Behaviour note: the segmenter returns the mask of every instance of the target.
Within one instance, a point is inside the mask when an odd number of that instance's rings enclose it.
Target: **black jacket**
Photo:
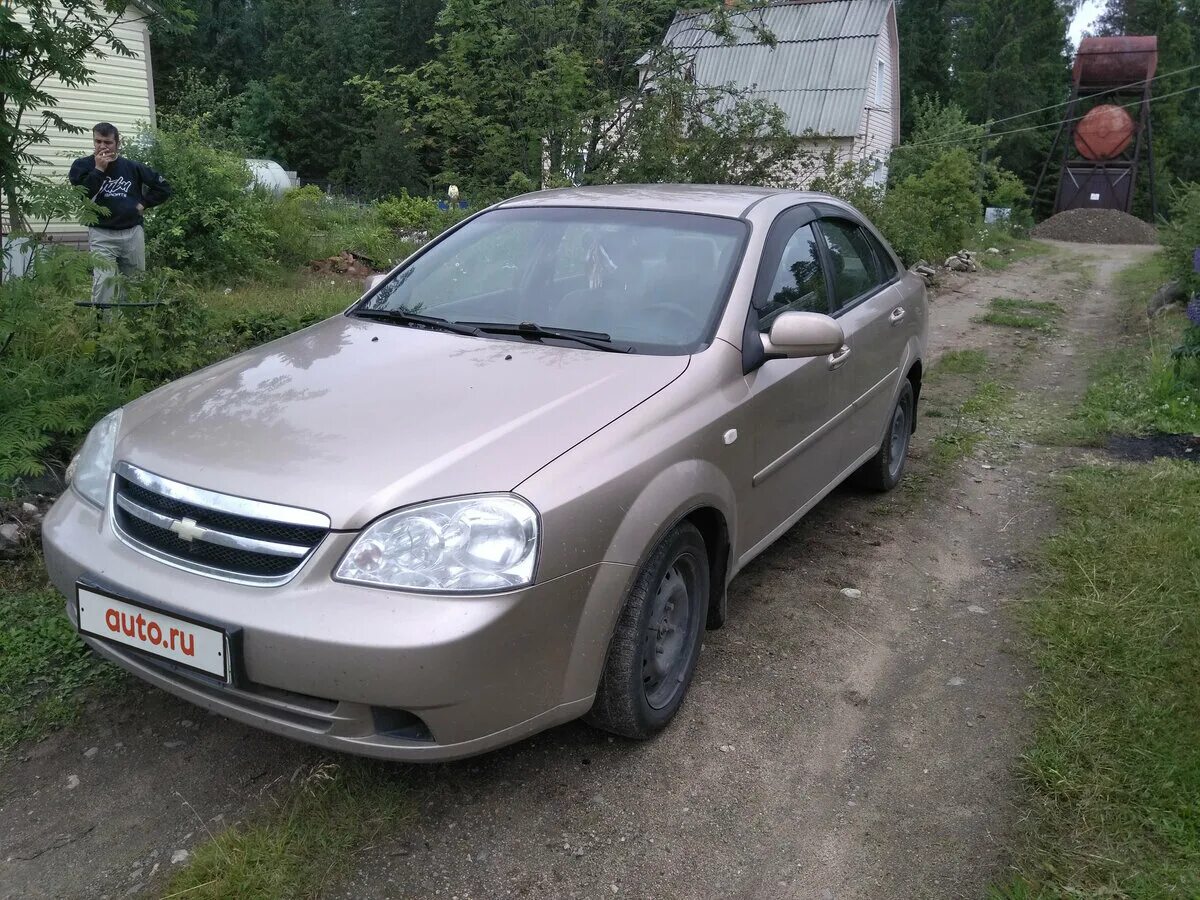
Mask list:
[[[115,159],[104,172],[96,168],[94,154],[75,160],[70,170],[69,179],[72,184],[84,186],[93,201],[109,210],[110,214],[101,217],[95,227],[110,229],[124,229],[143,224],[143,217],[136,208],[139,203],[147,209],[165,202],[171,196],[171,189],[166,179],[147,166],[122,156]]]

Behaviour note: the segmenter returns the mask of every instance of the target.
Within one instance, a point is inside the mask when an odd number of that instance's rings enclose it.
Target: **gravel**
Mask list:
[[[1107,244],[1158,244],[1157,232],[1154,227],[1131,215],[1117,210],[1105,209],[1072,209],[1060,213],[1040,223],[1031,230],[1034,237],[1080,243]]]

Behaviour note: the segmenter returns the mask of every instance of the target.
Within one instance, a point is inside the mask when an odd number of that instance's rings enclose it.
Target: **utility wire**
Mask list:
[[[986,133],[977,137],[967,136],[959,138],[941,138],[909,144],[903,144],[896,149],[925,147],[949,144],[956,144],[981,140],[990,140],[1010,135],[1049,128],[1059,127],[1064,124],[1076,122],[1085,118],[1086,114],[1069,119],[992,133]],[[1147,102],[1151,103],[1172,97],[1200,90],[1200,85],[1195,85],[1181,90],[1151,97]],[[1131,109],[1141,105],[1141,100],[1120,107]],[[988,126],[971,126],[975,128],[985,128]]]
[[[1100,97],[1108,94],[1121,92],[1144,85],[1147,81],[1151,82],[1200,69],[1200,64],[1195,64],[1169,72],[1157,74],[1150,79],[1144,79],[1088,95],[1089,98]],[[994,120],[988,124],[991,126],[1033,115],[1069,105],[1072,101],[1068,100],[1037,109]],[[949,132],[960,131],[965,132],[969,129],[982,126],[969,125]]]

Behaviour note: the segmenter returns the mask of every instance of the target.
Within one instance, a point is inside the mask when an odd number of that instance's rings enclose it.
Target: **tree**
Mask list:
[[[617,138],[608,146],[602,145],[589,162],[587,181],[606,183],[648,183],[667,182],[762,185],[791,182],[800,168],[817,168],[820,162],[815,152],[802,150],[800,139],[790,133],[783,111],[776,105],[721,88],[700,88],[679,77],[665,78],[630,110]]]
[[[109,55],[129,56],[133,54],[117,36],[115,26],[126,8],[126,0],[10,0],[0,7],[0,148],[0,189],[10,230],[24,231],[32,215],[53,207],[57,213],[65,205],[64,192],[32,175],[29,168],[40,161],[35,148],[47,142],[51,127],[74,134],[83,131],[54,112],[59,102],[47,85],[51,78],[74,88],[95,82],[91,65]],[[164,22],[179,22],[182,17],[173,0],[147,5],[146,15]]]
[[[901,0],[897,10],[897,30],[900,49],[900,82],[903,92],[901,110],[902,132],[907,135],[913,123],[915,102],[920,98],[933,97],[948,99],[951,94],[951,27],[949,11],[950,0]]]
[[[779,155],[781,122],[766,104],[742,103],[733,88],[704,88],[688,79],[687,54],[659,45],[677,6],[672,0],[449,0],[439,18],[433,58],[414,71],[390,70],[383,79],[358,79],[370,106],[391,119],[412,125],[424,166],[439,183],[458,182],[486,193],[500,188],[512,179],[531,184],[602,180],[633,171],[675,171],[677,180],[688,180],[687,166],[716,175],[750,170]],[[742,7],[711,2],[699,28],[717,35],[728,35],[735,26],[762,33]],[[718,166],[717,151],[743,154]],[[689,148],[685,135],[697,142]]]
[[[983,123],[1015,116],[1065,101],[1069,84],[1067,33],[1069,6],[1057,0],[961,0],[956,4],[952,54],[954,82],[950,98],[961,106],[972,122]],[[1046,156],[1061,110],[1051,110],[1003,125],[999,131],[1026,129],[1002,138],[997,149],[1007,167],[1032,184]]]
[[[1110,0],[1097,28],[1100,35],[1155,35],[1158,39],[1159,63],[1152,94],[1156,98],[1151,106],[1158,196],[1165,197],[1172,179],[1200,180],[1200,155],[1195,151],[1200,139],[1200,81],[1199,69],[1172,74],[1195,64],[1200,57],[1200,2],[1179,0]]]
[[[152,57],[154,61],[157,100],[160,106],[173,107],[176,90],[197,70],[202,70],[214,79],[225,79],[234,95],[241,93],[251,81],[266,77],[264,53],[270,41],[263,15],[264,4],[258,0],[180,0],[196,23],[190,30],[154,28],[151,33]]]
[[[198,18],[199,25],[190,35],[154,35],[160,110],[192,122],[198,102],[208,93],[220,101],[203,112],[207,125],[224,148],[270,156],[309,178],[335,180],[371,193],[390,192],[422,184],[406,128],[376,122],[373,113],[361,104],[361,92],[346,85],[355,76],[379,77],[391,67],[415,68],[428,60],[433,50],[428,44],[442,0],[183,0]]]

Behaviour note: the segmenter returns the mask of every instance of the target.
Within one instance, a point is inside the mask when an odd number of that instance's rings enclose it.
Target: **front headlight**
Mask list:
[[[68,468],[68,479],[80,496],[102,509],[106,502],[109,475],[111,471],[116,439],[120,427],[122,411],[117,409],[103,418],[92,428],[81,449]]]
[[[512,495],[482,495],[420,505],[389,514],[373,523],[355,540],[334,573],[336,580],[415,591],[473,593],[506,590],[530,584],[533,580],[538,540],[537,512],[524,500]]]

